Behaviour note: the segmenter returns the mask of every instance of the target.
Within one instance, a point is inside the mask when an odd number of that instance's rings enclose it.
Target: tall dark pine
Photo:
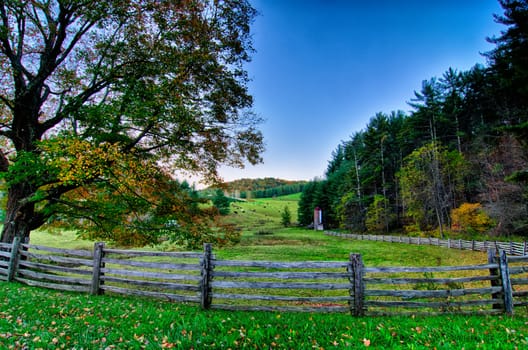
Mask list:
[[[503,15],[494,15],[495,21],[506,26],[497,37],[488,38],[489,42],[496,45],[495,49],[486,53],[490,66],[490,72],[496,86],[497,105],[496,114],[499,118],[499,130],[513,133],[517,139],[524,147],[523,151],[524,155],[511,159],[514,166],[510,169],[511,175],[507,175],[506,180],[517,183],[525,188],[522,196],[523,210],[517,215],[512,216],[510,232],[525,232],[528,225],[526,218],[526,210],[528,203],[528,170],[523,159],[528,153],[528,0],[498,0],[504,11]],[[515,212],[513,203],[508,203],[507,209],[503,211],[501,218],[506,217]],[[502,198],[507,198],[503,193]],[[501,163],[506,163],[503,159]]]
[[[499,91],[503,100],[503,106],[502,114],[509,119],[504,121],[510,124],[520,124],[528,121],[528,5],[528,1],[524,0],[498,0],[504,10],[504,15],[494,15],[496,22],[507,26],[506,30],[501,31],[501,35],[497,37],[488,38],[489,42],[496,44],[496,48],[486,54],[493,72],[498,81]]]

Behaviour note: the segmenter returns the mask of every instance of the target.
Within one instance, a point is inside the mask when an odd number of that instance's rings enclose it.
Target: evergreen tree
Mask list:
[[[299,201],[298,208],[298,216],[299,224],[305,226],[309,225],[313,223],[313,214],[315,206],[314,204],[315,202],[316,187],[318,186],[318,181],[310,181],[304,188]]]
[[[231,200],[227,197],[226,197],[224,193],[221,189],[217,189],[219,190],[216,190],[215,195],[212,199],[213,204],[221,215],[225,215],[229,214],[230,210],[230,206]]]
[[[291,213],[289,207],[286,205],[281,213],[281,224],[285,227],[287,227],[291,225]]]
[[[528,5],[528,0],[498,0],[504,11],[504,14],[494,16],[496,22],[507,26],[507,29],[502,31],[500,36],[496,37],[488,38],[489,42],[496,44],[496,48],[486,54],[495,77],[498,82],[499,92],[502,98],[502,113],[509,123],[518,124],[528,121]]]

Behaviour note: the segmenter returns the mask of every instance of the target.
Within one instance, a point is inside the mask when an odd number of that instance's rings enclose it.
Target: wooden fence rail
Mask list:
[[[523,256],[528,254],[528,245],[527,241],[521,242],[488,241],[482,241],[455,239],[442,239],[430,237],[417,237],[403,236],[383,235],[361,234],[352,234],[329,231],[325,231],[326,235],[350,239],[376,241],[395,243],[402,243],[420,245],[431,245],[454,249],[480,251],[486,252],[490,249],[506,251],[508,255]]]
[[[351,254],[345,261],[313,261],[295,262],[222,260],[214,256],[211,245],[206,244],[203,252],[152,252],[109,249],[102,243],[96,243],[93,250],[69,250],[25,244],[16,241],[12,244],[0,244],[0,279],[46,288],[95,294],[110,293],[161,298],[178,302],[198,303],[205,309],[301,311],[310,312],[346,312],[356,316],[411,313],[513,313],[515,308],[528,306],[528,256],[508,256],[504,249],[497,255],[495,250],[489,250],[487,264],[462,266],[410,267],[365,267],[360,254]]]

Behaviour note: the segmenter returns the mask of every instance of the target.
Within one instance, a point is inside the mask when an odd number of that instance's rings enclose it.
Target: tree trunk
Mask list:
[[[25,84],[20,83],[16,90],[17,99],[16,97],[13,112],[13,119],[11,127],[13,136],[12,139],[17,155],[21,152],[29,152],[33,153],[37,152],[37,142],[41,139],[45,129],[40,126],[39,121],[39,113],[42,102],[39,96],[42,94],[42,84],[35,86],[30,89],[25,86]],[[7,243],[11,243],[16,236],[20,237],[22,242],[28,242],[30,231],[38,227],[43,223],[35,214],[35,203],[29,200],[35,194],[36,188],[29,180],[23,179],[20,182],[9,184],[5,220],[0,239],[1,242]],[[9,162],[4,153],[1,154],[0,167],[1,171],[6,172],[9,170]]]
[[[15,184],[9,187],[5,220],[0,241],[4,243],[12,243],[16,236],[20,237],[22,242],[28,242],[30,231],[35,228],[36,221],[35,208],[35,204],[27,200],[33,193],[32,189],[26,184]]]

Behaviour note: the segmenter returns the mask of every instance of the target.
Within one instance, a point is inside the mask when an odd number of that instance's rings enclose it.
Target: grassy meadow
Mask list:
[[[0,283],[0,349],[158,349],[163,348],[186,349],[346,349],[519,349],[528,347],[528,320],[522,311],[513,317],[503,316],[477,316],[449,315],[429,317],[417,316],[354,318],[347,314],[324,314],[263,312],[203,311],[197,306],[142,298],[88,295],[53,291],[25,286],[15,283]],[[347,260],[351,252],[361,253],[366,266],[424,266],[478,264],[487,262],[485,253],[443,249],[438,247],[349,240],[326,236],[321,232],[294,227],[283,228],[280,223],[280,213],[287,204],[295,222],[298,196],[232,203],[231,213],[227,219],[241,227],[243,233],[240,245],[221,248],[214,247],[214,253],[222,259],[291,261],[300,260]],[[65,248],[92,249],[93,242],[76,239],[75,232],[67,231],[56,233],[40,231],[32,236],[31,243]],[[145,249],[180,249],[164,245]]]
[[[148,299],[102,296],[95,297],[86,295],[52,291],[13,284],[1,284],[0,293],[0,348],[5,349],[233,349],[453,349],[519,349],[528,347],[527,319],[520,317],[497,317],[448,315],[440,317],[373,317],[357,319],[345,314],[320,314],[253,312],[201,311],[198,307]]]

